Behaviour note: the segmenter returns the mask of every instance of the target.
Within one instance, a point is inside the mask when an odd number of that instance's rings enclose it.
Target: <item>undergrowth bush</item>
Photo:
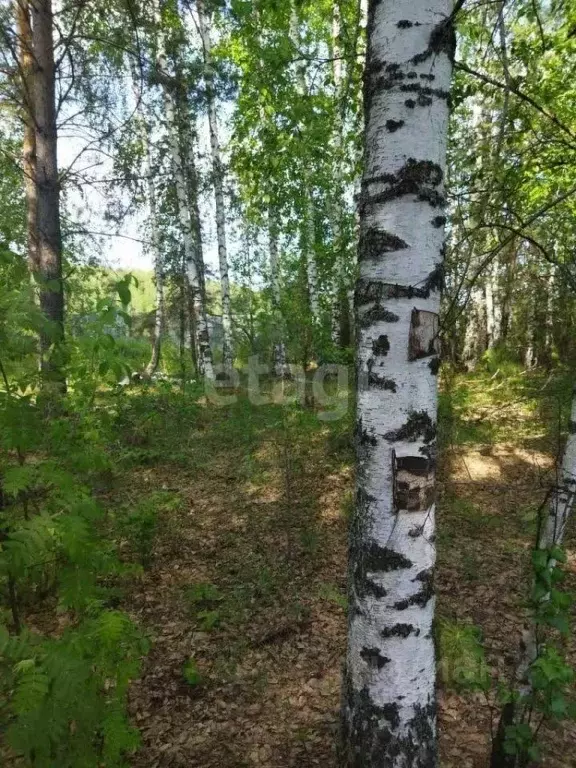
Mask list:
[[[119,768],[138,743],[138,731],[128,723],[126,700],[129,681],[138,674],[140,659],[148,648],[144,635],[125,613],[110,608],[118,599],[120,580],[136,572],[138,567],[121,561],[109,514],[98,497],[98,489],[115,474],[115,465],[109,449],[115,420],[114,408],[98,402],[99,394],[131,370],[107,325],[124,316],[130,281],[126,277],[117,285],[117,294],[101,300],[82,337],[73,338],[61,354],[70,388],[56,399],[40,399],[38,373],[21,368],[9,377],[2,360],[21,345],[22,328],[34,328],[38,314],[32,302],[17,309],[29,318],[25,323],[17,313],[20,334],[11,334],[9,325],[0,329],[0,365],[4,390],[0,392],[0,593],[6,597],[0,616],[0,701],[0,726],[7,746],[22,764],[36,768]]]

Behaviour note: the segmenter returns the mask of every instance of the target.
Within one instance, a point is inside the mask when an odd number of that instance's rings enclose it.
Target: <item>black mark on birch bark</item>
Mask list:
[[[410,158],[396,174],[384,174],[364,180],[363,185],[364,190],[370,185],[377,183],[387,185],[388,188],[369,196],[364,191],[360,197],[360,208],[370,205],[379,204],[408,195],[414,195],[420,200],[427,200],[433,208],[445,204],[445,196],[436,189],[443,185],[444,174],[442,168],[438,165],[430,161],[421,161]],[[413,86],[403,86],[408,89],[422,87],[417,84]]]
[[[426,100],[426,104],[433,102],[433,96],[442,100],[449,101],[450,96],[449,92],[438,88],[434,88],[417,83],[411,83],[409,84],[403,84],[399,86],[399,91],[406,93],[412,93],[417,95],[418,102],[422,104],[422,100]]]
[[[415,309],[412,310],[409,335],[408,352],[408,357],[409,361],[413,361],[439,354],[440,350],[438,333],[439,329],[438,314],[422,310]]]
[[[360,653],[361,658],[364,660],[369,667],[380,670],[387,664],[390,663],[391,659],[381,654],[378,648],[374,648],[364,647]]]
[[[381,375],[371,370],[368,374],[367,383],[369,387],[372,387],[386,391],[389,391],[393,393],[397,393],[397,385],[394,380],[383,375]]]
[[[389,132],[394,133],[405,125],[405,120],[397,120],[389,119],[386,123],[386,128]]]
[[[371,596],[377,599],[381,599],[387,596],[387,591],[382,587],[372,580],[364,576],[363,585],[364,589],[363,592],[363,596]]]
[[[380,636],[385,639],[395,637],[406,638],[412,634],[416,636],[420,635],[420,630],[408,623],[398,623],[390,627],[388,627],[380,631]]]
[[[410,298],[429,298],[430,294],[439,290],[443,284],[444,276],[443,264],[439,264],[430,274],[422,286],[405,286],[394,284],[390,284],[375,280],[359,279],[357,283],[355,295],[355,304],[358,309],[367,304],[375,303],[377,306],[361,314],[359,320],[364,328],[372,323],[367,321],[372,317],[369,312],[376,312],[372,321],[383,320],[389,322],[398,322],[399,317],[381,307],[381,302],[389,299]]]
[[[367,688],[355,690],[348,669],[344,681],[344,699],[343,738],[342,742],[344,746],[343,763],[348,768],[388,768],[402,758],[402,764],[414,768],[435,768],[437,762],[435,732],[436,712],[435,702],[431,702],[425,706],[415,705],[413,709],[414,714],[407,724],[407,728],[398,733],[401,721],[398,702],[389,702],[382,706],[375,705]]]
[[[402,440],[414,442],[422,438],[425,443],[430,443],[435,440],[437,432],[436,426],[426,411],[410,412],[408,419],[404,425],[398,429],[388,432],[382,437],[391,443]]]
[[[428,364],[428,366],[432,374],[432,375],[436,376],[438,373],[440,369],[441,365],[441,361],[439,357],[434,357]]]
[[[380,572],[389,572],[413,567],[413,563],[402,554],[386,547],[382,547],[373,541],[368,547],[364,557],[364,565],[367,572],[377,573]]]
[[[435,228],[439,229],[445,225],[446,223],[446,217],[441,215],[438,216],[437,216],[432,220],[432,224]]]
[[[355,431],[356,437],[360,444],[369,444],[374,446],[377,445],[377,439],[374,428],[372,426],[369,431],[365,429],[363,425],[362,418],[359,418],[356,423],[356,427]]]
[[[382,307],[378,305],[362,313],[359,317],[359,323],[360,327],[365,329],[370,327],[377,322],[398,322],[400,317]]]
[[[390,343],[387,335],[380,335],[377,339],[373,341],[372,346],[372,350],[375,355],[382,356],[386,356],[390,349]]]
[[[425,607],[434,595],[433,571],[430,568],[419,573],[413,580],[421,582],[422,586],[418,592],[406,599],[396,602],[393,607],[397,610],[402,611],[412,606]]]
[[[409,245],[403,240],[395,235],[384,230],[374,227],[370,227],[360,236],[359,251],[359,260],[369,259],[376,260],[380,258],[385,254],[402,250],[409,248]]]
[[[453,62],[456,49],[456,34],[454,25],[451,17],[441,21],[433,30],[431,34],[429,44],[426,50],[412,58],[412,63],[417,64],[422,63],[432,56],[443,53],[447,55],[452,63]]]

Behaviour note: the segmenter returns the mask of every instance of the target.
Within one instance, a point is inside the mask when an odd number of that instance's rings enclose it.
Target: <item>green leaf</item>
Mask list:
[[[199,685],[202,681],[202,676],[200,672],[194,659],[190,658],[186,663],[183,668],[183,676],[185,680],[189,685],[194,686]]]

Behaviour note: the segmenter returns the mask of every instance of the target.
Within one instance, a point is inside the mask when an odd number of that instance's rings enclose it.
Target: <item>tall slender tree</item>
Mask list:
[[[278,378],[284,378],[289,376],[290,370],[287,360],[284,338],[284,325],[281,310],[281,300],[278,249],[278,242],[279,236],[276,215],[272,209],[268,211],[268,247],[271,278],[272,300],[274,315],[274,330],[273,365],[274,375]]]
[[[316,242],[315,223],[315,212],[309,173],[304,173],[304,183],[303,218],[301,232],[301,243],[305,254],[308,296],[310,312],[314,323],[320,323],[320,307],[318,283],[318,274],[315,251]],[[290,35],[296,58],[296,88],[301,99],[305,99],[307,90],[305,66],[301,52],[300,19],[296,2],[292,2],[290,20]]]
[[[58,172],[54,42],[53,38],[54,20],[51,0],[30,0],[33,64],[26,88],[30,110],[29,121],[34,128],[34,141],[29,134],[28,141],[31,151],[35,151],[35,169],[33,174],[36,190],[28,200],[29,205],[36,204],[36,236],[31,257],[31,263],[37,267],[36,273],[39,284],[40,307],[46,322],[40,333],[41,365],[44,380],[56,385],[60,390],[66,386],[58,348],[64,340],[64,293],[62,263],[62,242],[60,212],[60,182]],[[29,207],[29,232],[34,229],[33,212]],[[23,12],[27,18],[27,8]]]
[[[173,83],[168,70],[165,46],[165,31],[163,25],[161,2],[157,2],[156,9],[157,47],[156,66],[162,89],[170,155],[175,179],[178,213],[186,257],[186,273],[189,284],[194,315],[198,364],[204,377],[210,380],[214,379],[214,373],[208,326],[201,273],[199,266],[199,256],[196,248],[193,225],[187,191],[187,184],[182,155],[176,105],[173,90]]]
[[[361,229],[359,250],[360,272],[356,290],[358,320],[357,497],[351,534],[349,631],[343,699],[343,764],[348,768],[431,768],[437,764],[434,642],[432,628],[435,603],[433,581],[435,558],[434,535],[438,349],[437,335],[444,248],[445,167],[449,109],[448,101],[455,44],[451,0],[370,0],[368,16],[368,45],[365,80],[365,163],[360,204]]]
[[[152,335],[152,350],[150,359],[145,369],[145,376],[150,377],[157,369],[160,361],[162,337],[165,319],[164,274],[159,232],[156,190],[153,176],[151,143],[150,138],[150,127],[146,119],[143,97],[143,90],[139,84],[138,73],[133,70],[132,73],[134,94],[136,101],[137,124],[141,140],[143,156],[143,170],[145,179],[146,195],[149,211],[149,222],[151,237],[151,245],[154,268],[154,277],[156,293],[155,300],[154,325]]]
[[[33,107],[31,87],[34,68],[32,33],[30,7],[28,0],[14,0],[14,5],[19,46],[18,64],[22,110],[22,117],[24,124],[22,160],[26,203],[27,242],[29,268],[32,274],[38,273],[37,197],[36,174],[36,139],[33,114]]]
[[[226,211],[224,193],[224,170],[222,162],[217,116],[213,61],[212,57],[211,16],[203,0],[196,0],[200,32],[202,43],[204,63],[204,77],[205,81],[212,164],[212,175],[215,200],[217,239],[220,275],[222,310],[223,344],[223,363],[226,368],[232,367],[233,361],[232,336],[232,327],[229,274],[226,232]]]

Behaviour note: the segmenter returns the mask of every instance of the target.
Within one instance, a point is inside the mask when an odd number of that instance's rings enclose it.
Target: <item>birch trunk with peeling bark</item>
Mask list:
[[[348,647],[343,692],[343,728],[342,761],[344,768],[432,768],[437,765],[433,571],[435,563],[435,480],[438,350],[437,338],[444,251],[445,198],[444,183],[449,109],[448,105],[455,37],[451,21],[452,0],[370,0],[368,23],[368,47],[365,81],[365,166],[360,204],[361,226],[359,253],[360,274],[356,289],[358,378],[357,413],[357,501],[351,532]]]
[[[207,319],[196,250],[192,219],[190,214],[186,180],[181,153],[176,106],[171,87],[166,58],[164,36],[162,28],[161,5],[156,4],[157,38],[158,48],[156,58],[156,64],[162,88],[169,148],[175,179],[178,213],[185,251],[186,265],[186,274],[191,293],[195,319],[196,342],[198,357],[198,366],[202,376],[209,380],[215,380]]]
[[[60,213],[60,183],[58,174],[54,44],[53,39],[53,14],[51,0],[31,0],[33,64],[30,91],[36,160],[34,181],[36,188],[36,243],[37,273],[40,279],[39,302],[42,313],[48,322],[49,327],[40,331],[41,369],[45,384],[53,385],[59,390],[65,390],[65,377],[58,357],[58,348],[64,340],[64,298],[62,264],[62,243]]]
[[[211,20],[203,0],[197,0],[197,8],[200,34],[202,41],[204,60],[204,76],[205,80],[212,165],[212,172],[215,200],[217,239],[220,275],[222,310],[223,344],[223,364],[225,368],[231,368],[233,364],[232,333],[231,307],[226,232],[226,213],[224,195],[224,173],[221,157],[214,87],[214,74],[212,60]]]

